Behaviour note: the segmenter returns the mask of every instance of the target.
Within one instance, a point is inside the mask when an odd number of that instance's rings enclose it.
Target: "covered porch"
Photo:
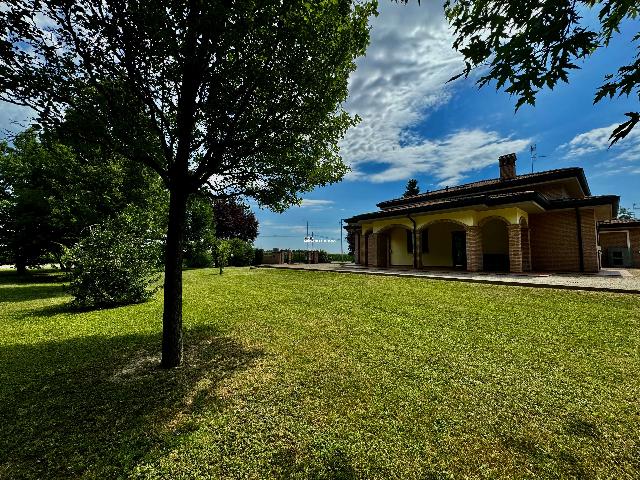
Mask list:
[[[519,273],[531,271],[530,236],[528,222],[528,212],[516,207],[490,210],[470,210],[436,214],[407,215],[403,218],[383,219],[363,224],[354,231],[356,263],[368,267],[430,270],[457,270],[473,272],[504,272]]]

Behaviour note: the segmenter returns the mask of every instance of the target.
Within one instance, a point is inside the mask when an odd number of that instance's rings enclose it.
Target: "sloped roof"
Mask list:
[[[393,217],[450,209],[474,206],[484,206],[488,207],[526,202],[532,202],[545,210],[549,210],[587,206],[593,206],[611,204],[615,213],[618,207],[619,197],[613,195],[589,196],[579,199],[550,199],[543,194],[535,191],[521,191],[504,193],[465,195],[443,199],[399,205],[374,212],[364,213],[345,220],[348,223],[353,223],[380,218]]]
[[[616,219],[600,221],[597,226],[601,229],[610,229],[627,228],[631,228],[640,227],[640,219]]]
[[[422,204],[436,199],[453,198],[470,195],[476,193],[488,193],[495,191],[513,188],[520,188],[548,181],[576,178],[584,192],[585,196],[590,196],[591,194],[583,169],[576,167],[556,169],[528,174],[519,175],[512,179],[505,179],[497,178],[478,181],[423,193],[409,197],[402,197],[385,201],[378,203],[376,207],[386,210],[397,206],[411,204]]]

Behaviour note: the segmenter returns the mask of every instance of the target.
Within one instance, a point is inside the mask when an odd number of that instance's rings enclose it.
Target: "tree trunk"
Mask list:
[[[26,259],[20,252],[16,254],[15,263],[16,270],[18,275],[25,275],[26,273]]]
[[[163,329],[162,354],[161,364],[162,368],[171,368],[179,366],[182,360],[183,347],[182,330],[182,273],[183,251],[183,234],[184,230],[187,194],[179,189],[175,188],[170,190],[169,218],[166,242],[165,263],[164,296]]]

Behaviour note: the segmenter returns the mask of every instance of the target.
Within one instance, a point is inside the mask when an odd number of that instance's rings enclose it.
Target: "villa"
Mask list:
[[[355,241],[354,251],[356,263],[372,267],[444,268],[472,271],[506,271],[517,273],[532,271],[578,272],[598,272],[602,264],[598,240],[598,225],[609,222],[617,216],[619,197],[614,195],[592,196],[583,168],[566,168],[521,175],[516,175],[516,154],[510,154],[499,157],[500,177],[390,200],[377,204],[378,211],[355,216],[347,220],[347,229]]]

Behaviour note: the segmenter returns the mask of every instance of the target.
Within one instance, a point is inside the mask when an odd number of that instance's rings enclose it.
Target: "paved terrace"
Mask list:
[[[296,264],[262,265],[257,268],[274,268],[295,270],[324,271],[341,273],[394,276],[480,283],[512,285],[531,287],[594,291],[606,291],[611,292],[640,294],[640,272],[634,272],[623,269],[603,269],[599,274],[567,274],[545,273],[504,274],[498,273],[477,273],[458,271],[415,270],[411,269],[391,268],[378,269],[365,267],[351,263],[331,263],[329,264]]]

